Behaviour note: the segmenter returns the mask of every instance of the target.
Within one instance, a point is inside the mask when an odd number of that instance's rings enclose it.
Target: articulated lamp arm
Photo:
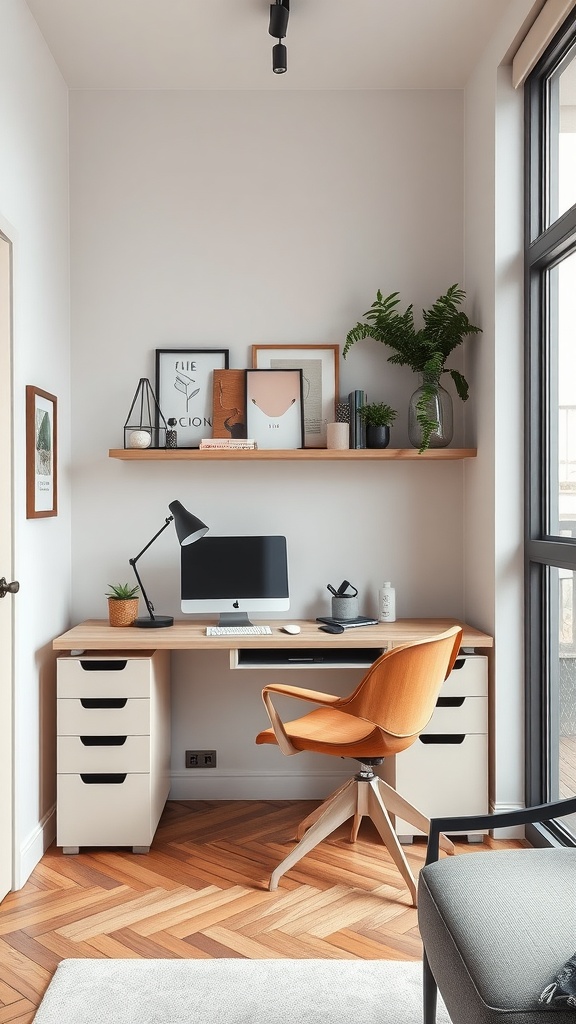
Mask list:
[[[153,606],[148,597],[140,576],[136,567],[136,563],[167,527],[172,522],[174,517],[171,514],[165,521],[163,525],[141,551],[134,558],[130,558],[129,562],[135,574],[136,578],[141,590],[144,601],[150,617],[153,621],[155,619]]]
[[[163,525],[139,553],[134,558],[130,558],[129,562],[134,572],[148,611],[148,617],[140,617],[135,620],[134,625],[143,628],[159,628],[172,626],[174,622],[173,616],[154,614],[154,607],[148,597],[135,564],[170,524],[174,521],[179,543],[183,546],[193,543],[201,538],[207,532],[208,527],[194,515],[186,510],[179,501],[175,500],[169,504],[170,516],[166,518]]]

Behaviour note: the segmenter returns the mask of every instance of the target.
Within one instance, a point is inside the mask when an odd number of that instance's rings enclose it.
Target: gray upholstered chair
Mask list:
[[[576,1009],[561,1001],[552,1006],[538,1002],[540,995],[576,950],[576,848],[528,848],[463,854],[438,861],[438,834],[456,834],[473,829],[491,829],[548,820],[576,813],[576,797],[514,812],[459,818],[431,819],[426,865],[420,873],[418,891],[418,921],[424,948],[424,1024],[434,1024],[438,988],[454,1024],[541,1024],[550,1020],[557,1024],[576,1024]]]

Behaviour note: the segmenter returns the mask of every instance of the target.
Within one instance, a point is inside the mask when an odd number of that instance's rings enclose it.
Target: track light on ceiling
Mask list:
[[[285,37],[287,29],[289,16],[289,0],[276,0],[276,2],[270,5],[270,11],[269,34],[274,37],[280,39]]]
[[[272,55],[272,66],[274,74],[281,74],[286,72],[287,68],[287,53],[286,46],[282,43],[282,39],[286,36],[289,16],[289,6],[290,0],[278,0],[270,5],[269,34],[279,41],[273,46]]]

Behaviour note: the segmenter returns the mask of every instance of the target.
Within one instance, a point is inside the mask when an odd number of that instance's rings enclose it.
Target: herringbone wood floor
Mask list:
[[[77,856],[65,856],[54,846],[47,852],[22,890],[9,894],[0,906],[0,1023],[29,1024],[58,963],[62,958],[203,958],[236,957],[243,958],[420,959],[421,951],[416,915],[400,877],[370,822],[364,821],[355,846],[350,845],[345,825],[282,878],[277,892],[267,891],[268,872],[288,853],[296,824],[312,809],[310,802],[237,801],[233,802],[168,802],[150,853],[144,856],[121,850],[85,850]],[[420,839],[404,849],[416,875],[424,861],[425,843]],[[487,846],[457,843],[458,853],[473,853]],[[493,848],[520,844],[485,841]]]

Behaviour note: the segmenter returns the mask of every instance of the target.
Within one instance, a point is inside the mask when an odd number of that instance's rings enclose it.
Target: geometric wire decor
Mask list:
[[[141,378],[135,393],[124,427],[124,448],[144,449],[149,448],[165,448],[167,425],[159,406],[150,382],[147,378]]]

